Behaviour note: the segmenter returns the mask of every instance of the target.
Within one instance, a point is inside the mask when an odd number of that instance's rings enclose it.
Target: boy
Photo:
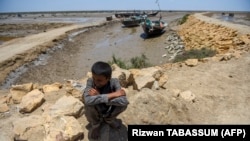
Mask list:
[[[85,88],[83,96],[84,96],[85,108],[86,112],[85,114],[87,119],[90,123],[92,129],[91,138],[96,139],[99,137],[100,131],[100,126],[102,122],[104,122],[108,124],[113,128],[119,129],[121,125],[121,121],[117,120],[116,117],[126,109],[128,104],[129,104],[128,100],[127,100],[125,91],[121,88],[119,81],[117,78],[112,78],[112,70],[111,66],[107,63],[99,61],[99,62],[94,63],[91,69],[92,73],[92,77],[87,80],[86,88]]]

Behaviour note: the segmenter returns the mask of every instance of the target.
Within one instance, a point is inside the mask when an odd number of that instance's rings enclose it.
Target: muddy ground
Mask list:
[[[131,58],[139,56],[143,54],[149,59],[147,60],[152,66],[169,62],[169,57],[162,57],[162,55],[167,53],[164,47],[166,46],[165,41],[168,36],[173,33],[178,20],[189,12],[175,12],[173,13],[162,13],[150,18],[153,19],[157,19],[161,16],[164,21],[168,23],[168,27],[165,29],[165,33],[159,36],[151,38],[146,37],[141,26],[127,28],[123,26],[119,20],[103,26],[86,29],[80,29],[72,33],[65,40],[57,41],[58,46],[46,53],[42,55],[38,61],[27,64],[23,67],[12,73],[5,84],[5,88],[9,87],[13,84],[20,84],[30,82],[43,84],[57,82],[62,82],[66,79],[76,79],[83,78],[90,69],[91,65],[96,61],[102,60],[105,61],[111,61],[113,55],[129,64]],[[28,18],[21,17],[22,24],[18,25],[15,22],[19,21],[13,18],[4,19],[10,24],[3,23],[0,29],[3,31],[2,35],[16,35],[12,32],[18,33],[20,37],[29,35],[41,32],[45,32],[50,29],[70,24],[82,24],[80,23],[85,21],[78,16],[72,16],[70,23],[68,17],[64,17],[65,21],[63,23],[63,16],[58,14],[57,17],[50,17],[55,20],[49,20],[48,15],[46,18],[39,16],[35,18],[31,16],[27,16]],[[94,14],[92,17],[83,17],[86,18],[93,18],[92,20],[99,18],[104,18],[110,14],[104,14],[104,13],[98,16]],[[27,23],[28,19],[34,21],[30,23]],[[57,24],[53,21],[62,22]],[[74,34],[78,34],[77,36],[73,36]]]
[[[185,14],[192,14],[192,12],[163,12],[150,19],[158,19],[161,15],[163,20],[168,23],[164,34],[153,38],[146,38],[145,34],[140,26],[127,28],[123,26],[119,20],[115,21],[103,26],[85,29],[80,29],[68,34],[68,37],[62,40],[56,40],[57,44],[54,48],[41,55],[36,61],[26,64],[10,74],[7,80],[2,86],[3,88],[7,88],[14,84],[19,84],[31,82],[44,84],[56,82],[62,82],[66,79],[78,79],[84,77],[89,70],[91,65],[96,61],[100,60],[107,61],[111,61],[113,55],[129,64],[131,58],[141,56],[143,53],[148,58],[148,62],[153,66],[168,63],[171,56],[166,51],[166,38],[171,34],[175,33],[177,23]],[[60,27],[72,24],[81,24],[102,19],[112,15],[115,20],[113,13],[74,13],[38,14],[22,14],[21,17],[17,15],[0,15],[0,44],[9,40],[43,32]],[[250,25],[250,13],[235,13],[233,17],[229,17],[227,13],[215,12],[206,16],[208,16],[219,19],[223,21],[246,25]],[[161,57],[166,53],[168,57]]]

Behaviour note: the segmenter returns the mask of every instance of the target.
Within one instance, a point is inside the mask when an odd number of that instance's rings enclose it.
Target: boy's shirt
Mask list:
[[[122,96],[115,98],[111,100],[108,100],[107,94],[114,92],[120,89],[121,89],[121,87],[118,79],[116,78],[111,78],[109,82],[106,85],[99,89],[97,90],[101,93],[99,95],[91,96],[88,94],[88,90],[89,90],[92,88],[94,88],[94,83],[92,78],[89,78],[87,81],[86,87],[84,91],[84,100],[86,105],[96,105],[99,110],[101,110],[102,113],[104,113],[109,109],[111,105],[114,106],[125,106],[129,104],[128,100],[127,100],[126,96]]]
[[[104,86],[100,88],[96,89],[98,90],[100,94],[106,94],[111,93],[116,91],[114,89],[113,91],[110,85],[110,81],[108,81],[108,83]],[[107,112],[107,111],[111,110],[112,106],[113,105],[108,105],[105,103],[101,103],[97,105],[96,106],[96,107],[98,110],[99,111],[103,114],[106,114]]]

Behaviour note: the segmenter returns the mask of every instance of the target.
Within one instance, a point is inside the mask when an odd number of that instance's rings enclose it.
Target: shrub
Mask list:
[[[186,14],[180,19],[179,23],[180,25],[186,22],[189,16],[189,14]]]
[[[173,61],[174,62],[179,62],[184,61],[188,59],[200,59],[208,57],[212,57],[213,56],[217,53],[216,51],[209,48],[206,48],[204,47],[200,49],[192,49],[184,52],[184,53],[177,55]]]
[[[128,69],[126,65],[125,61],[124,61],[120,58],[116,58],[114,54],[112,56],[112,61],[108,61],[108,62],[110,65],[115,64],[117,64],[120,68],[127,69]]]
[[[126,62],[120,58],[116,58],[115,55],[112,55],[112,61],[108,61],[108,62],[110,65],[115,64],[116,64],[121,68],[125,69],[138,68],[140,69],[141,68],[149,67],[150,65],[147,61],[148,59],[145,54],[142,54],[142,55],[138,57],[139,56],[131,58],[130,61],[131,65],[126,64]]]
[[[133,65],[130,67],[135,68],[143,68],[151,66],[150,65],[147,61],[148,59],[145,54],[143,54],[139,57],[134,57],[130,59],[130,63]]]

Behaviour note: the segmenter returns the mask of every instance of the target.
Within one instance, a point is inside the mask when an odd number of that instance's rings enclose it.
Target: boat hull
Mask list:
[[[146,22],[143,22],[141,25],[145,34],[150,35],[155,35],[164,33],[164,29],[166,28],[167,24],[165,22],[161,21],[147,21],[152,23],[150,23],[150,24]]]
[[[140,21],[122,21],[122,24],[127,27],[135,26],[139,26],[140,25]]]
[[[142,21],[142,17],[131,16],[131,17],[123,19],[122,22],[123,25],[127,27],[135,26],[139,26]]]

